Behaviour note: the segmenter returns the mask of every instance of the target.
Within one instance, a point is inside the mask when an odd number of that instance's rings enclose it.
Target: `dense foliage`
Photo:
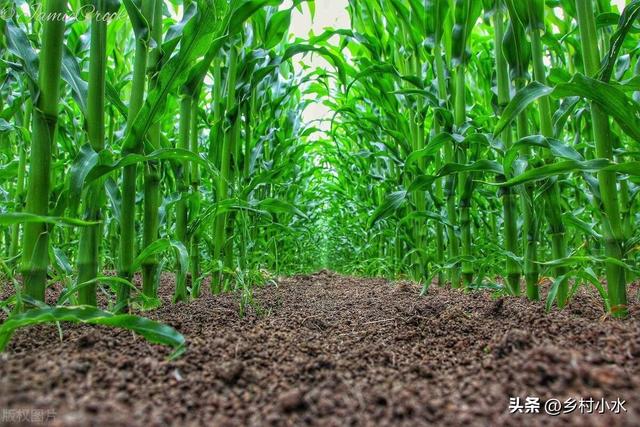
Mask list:
[[[285,7],[275,0],[172,2],[157,0],[102,0],[91,2],[52,0],[41,2],[8,2],[2,27],[2,123],[3,227],[5,274],[15,281],[21,275],[25,290],[3,303],[3,308],[42,307],[47,287],[61,281],[66,289],[57,304],[96,306],[98,290],[105,290],[111,311],[124,311],[133,302],[140,308],[156,307],[160,271],[176,271],[175,301],[198,296],[204,276],[210,277],[213,292],[232,289],[248,292],[251,285],[266,278],[262,270],[281,272],[315,266],[314,254],[303,246],[313,239],[299,239],[308,232],[311,218],[295,205],[303,190],[308,188],[309,172],[296,165],[305,164],[308,149],[300,116],[304,106],[299,89],[306,78],[293,70],[291,57],[313,49],[312,45],[286,43],[292,10],[301,10],[305,1],[297,0]],[[141,274],[141,286],[133,283],[136,272]],[[102,273],[116,269],[117,278]]]
[[[605,0],[349,0],[350,29],[327,29],[302,41],[288,35],[293,11],[315,14],[313,0],[92,0],[4,1],[1,42],[0,136],[3,260],[4,275],[16,284],[17,295],[1,303],[17,326],[47,320],[70,320],[131,326],[133,317],[118,317],[95,310],[99,289],[108,297],[110,311],[156,307],[160,272],[176,271],[175,302],[198,296],[206,277],[213,292],[237,290],[250,300],[250,288],[270,275],[327,267],[344,272],[393,277],[405,275],[423,282],[469,288],[489,287],[500,292],[537,299],[543,277],[552,278],[546,302],[562,308],[581,283],[597,287],[613,316],[626,316],[627,286],[636,276],[638,233],[636,229],[640,130],[638,69],[640,1],[631,1],[622,12]],[[310,103],[321,101],[332,109],[332,115],[318,122],[304,123],[303,112]],[[59,281],[66,287],[56,309],[43,306],[46,288]],[[295,65],[311,55],[325,58],[327,69]]]
[[[639,118],[638,89],[638,18],[640,3],[633,0],[621,13],[608,1],[574,0],[553,1],[531,0],[480,1],[466,0],[381,0],[349,2],[352,30],[341,33],[332,55],[352,58],[340,63],[335,76],[339,84],[330,92],[316,85],[316,94],[329,97],[334,114],[329,139],[335,143],[324,155],[334,174],[328,181],[330,209],[329,248],[334,263],[348,271],[388,275],[406,274],[430,284],[431,278],[465,288],[488,287],[517,296],[523,288],[530,299],[540,299],[540,284],[546,276],[553,280],[546,297],[548,307],[555,303],[562,308],[579,285],[596,286],[613,315],[626,316],[627,286],[637,275],[637,214]]]

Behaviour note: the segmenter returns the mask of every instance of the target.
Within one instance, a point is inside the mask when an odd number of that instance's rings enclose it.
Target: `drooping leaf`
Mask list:
[[[184,337],[171,327],[142,317],[126,314],[117,315],[91,307],[49,307],[32,309],[16,315],[12,315],[0,325],[0,351],[4,350],[13,334],[17,329],[38,324],[57,322],[64,322],[83,323],[108,326],[131,330],[151,342],[169,346],[174,349],[171,358],[178,358],[186,350]]]
[[[63,217],[42,216],[24,212],[10,212],[6,213],[0,213],[0,225],[8,225],[30,223],[45,223],[55,225],[68,227],[81,226],[86,226],[95,225],[96,223],[73,218]]]
[[[87,113],[88,83],[82,79],[79,65],[74,55],[67,49],[65,49],[62,61],[61,72],[61,77],[69,86],[74,99],[85,117]]]
[[[609,82],[617,59],[627,35],[633,27],[633,25],[640,15],[640,0],[634,0],[626,6],[620,18],[616,32],[611,38],[610,47],[604,59],[601,71],[600,72],[600,79],[605,83]]]
[[[494,136],[498,135],[509,125],[514,121],[521,112],[525,110],[528,106],[539,98],[550,94],[554,89],[536,82],[532,82],[527,86],[516,93],[504,110],[493,132]]]
[[[373,213],[370,217],[368,221],[368,226],[371,227],[378,222],[383,219],[391,215],[398,209],[403,205],[407,198],[407,191],[397,191],[391,193],[386,196],[384,201]]]
[[[271,49],[281,42],[286,33],[288,32],[291,19],[291,9],[287,9],[276,12],[269,20],[266,27],[266,33],[264,43],[264,49]]]

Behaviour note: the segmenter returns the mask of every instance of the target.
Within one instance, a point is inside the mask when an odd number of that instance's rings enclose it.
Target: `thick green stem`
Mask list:
[[[213,61],[214,63],[212,97],[212,104],[214,127],[212,130],[213,134],[212,135],[214,145],[210,147],[211,150],[210,157],[219,170],[221,163],[221,155],[223,143],[223,136],[222,131],[223,127],[221,121],[224,107],[222,97],[223,84],[221,68],[222,70],[222,62],[218,57]]]
[[[626,317],[628,313],[625,271],[619,264],[623,259],[623,247],[624,237],[618,201],[616,172],[600,171],[598,177],[603,208],[602,216],[603,220],[603,232],[605,255],[613,260],[606,263],[606,269],[608,292],[611,314],[615,317]],[[600,58],[592,0],[577,0],[576,5],[585,73],[590,76],[594,76],[598,73],[600,66]],[[598,103],[591,103],[591,111],[592,125],[597,157],[613,160],[613,147],[609,119],[605,110]]]
[[[508,103],[510,98],[510,88],[507,63],[502,51],[502,43],[504,36],[504,19],[502,10],[498,9],[494,15],[494,24],[496,67],[498,103],[501,112]],[[503,222],[504,244],[505,250],[515,255],[518,255],[517,220],[518,216],[516,202],[516,195],[511,188],[505,188],[502,193],[503,205]],[[521,270],[519,264],[511,257],[507,257],[506,264],[507,284],[514,295],[520,295],[520,288]],[[509,126],[502,134],[502,139],[506,149],[510,148],[512,144],[512,131]],[[505,171],[508,177],[512,171]]]
[[[91,29],[91,45],[90,49],[87,129],[90,143],[93,150],[99,153],[104,149],[105,131],[105,103],[106,51],[107,22],[98,17],[106,12],[106,0],[99,0],[96,4],[96,12],[92,18]],[[99,267],[100,247],[103,226],[99,223],[82,229],[80,235],[78,255],[78,284],[90,281],[97,277]],[[84,220],[100,222],[104,203],[104,180],[98,180],[91,184],[86,193]],[[78,300],[80,304],[96,306],[96,282],[94,284],[82,287],[78,292]]]
[[[158,214],[162,201],[160,189],[161,184],[160,165],[156,162],[150,162],[145,165],[144,178],[143,247],[147,247],[158,239],[159,225],[159,216]],[[143,294],[150,298],[156,298],[159,278],[158,261],[157,256],[153,255],[144,261],[142,268],[142,276]],[[153,128],[149,130],[151,134],[156,133]]]
[[[422,252],[418,252],[418,263],[417,267],[418,279],[428,279],[426,248],[426,225],[421,220],[416,227],[416,247]],[[415,133],[415,150],[419,150],[425,147],[425,133],[423,111],[423,101],[420,96],[416,101],[416,109],[413,115],[413,120],[416,128]],[[426,210],[426,196],[424,192],[416,192],[416,198],[415,202],[417,211],[422,212]],[[422,66],[417,56],[414,62],[413,75],[421,75]],[[424,158],[421,158],[418,163],[419,170],[425,171],[426,167],[426,162]]]
[[[633,236],[633,230],[634,226],[632,218],[631,208],[632,200],[628,180],[624,179],[619,181],[620,193],[619,199],[620,203],[620,211],[622,218],[622,226],[624,239],[627,240]],[[619,156],[616,160],[620,163],[625,161],[623,156]]]
[[[567,251],[565,237],[565,230],[562,218],[562,211],[559,184],[554,180],[543,195],[545,202],[545,212],[549,228],[552,246],[552,253],[554,260],[566,258]],[[546,85],[545,66],[543,60],[544,54],[542,48],[540,33],[536,27],[531,30],[531,40],[534,74],[536,81]],[[546,137],[553,137],[552,117],[548,97],[540,97],[538,102],[540,117],[540,126],[542,134]],[[564,278],[559,285],[556,300],[559,308],[566,306],[568,294],[568,278]],[[554,267],[554,274],[556,278],[564,276],[567,272],[567,267]],[[549,164],[554,161],[554,157],[548,150],[545,155],[545,162]]]
[[[436,229],[435,228],[436,239],[436,260],[439,267],[443,267],[445,258],[444,227],[441,221],[435,223]],[[444,194],[441,180],[437,180],[435,183],[435,192],[437,200],[437,204],[438,214],[441,214],[442,205],[441,202],[444,198]],[[439,268],[436,281],[440,287],[444,284],[444,276],[442,270]],[[440,156],[436,156],[435,166],[437,171],[443,165]],[[436,125],[434,134],[437,134],[440,127]]]
[[[473,280],[473,262],[469,260],[472,256],[471,231],[471,219],[470,215],[472,187],[472,176],[468,173],[461,173],[459,177],[458,190],[460,193],[460,219],[462,250],[462,255],[464,259],[462,263],[462,277],[465,286],[469,286]],[[455,100],[455,113],[454,117],[455,125],[460,129],[464,124],[466,120],[465,75],[464,65],[457,66],[456,75]],[[467,158],[466,147],[462,147],[462,149],[459,153],[459,163],[466,164]]]
[[[230,149],[232,160],[228,173],[228,182],[233,183],[242,177],[239,166],[240,152],[240,144],[237,143],[240,139],[241,125],[240,118],[236,116],[232,121],[230,145]],[[234,270],[234,248],[236,243],[235,238],[235,226],[238,211],[230,211],[226,218],[226,231],[225,229],[226,240],[224,248],[224,267],[225,271],[230,272]],[[230,291],[232,284],[228,277],[224,277],[224,291]],[[237,109],[238,113],[242,110],[240,105]],[[277,242],[282,244],[282,239]],[[277,217],[273,220],[277,222]]]
[[[27,150],[27,141],[23,139],[16,145],[19,152],[18,174],[17,175],[16,192],[14,196],[14,209],[16,212],[20,212],[24,210],[25,186]],[[12,259],[18,255],[20,243],[20,224],[16,224],[12,227],[11,234],[12,232],[9,255]],[[30,100],[26,100],[25,105],[25,111],[21,123],[22,126],[27,126],[31,119],[32,108],[32,104]]]
[[[200,276],[200,238],[199,233],[195,232],[191,237],[190,246],[190,271],[193,296],[198,298],[199,287],[196,283]],[[191,167],[190,176],[190,180],[192,192],[192,201],[189,210],[190,218],[196,218],[199,214],[201,198],[200,197],[200,174],[197,162],[193,163]],[[191,116],[190,149],[194,154],[199,155],[198,122],[198,112],[199,90],[193,98]]]
[[[39,55],[39,95],[33,112],[32,133],[32,142],[26,206],[25,212],[38,215],[49,215],[49,199],[51,188],[51,178],[52,150],[55,143],[58,117],[59,93],[65,24],[64,18],[44,20],[42,30],[42,45]],[[25,294],[39,301],[44,301],[49,257],[49,227],[43,223],[25,223],[22,262],[22,270]],[[48,16],[65,17],[66,0],[48,0],[43,3],[44,13]]]
[[[534,189],[532,184],[525,184],[522,189],[521,206],[523,218],[522,233],[524,241],[524,271],[527,297],[532,300],[539,300],[539,289],[538,282],[539,278],[538,253],[538,225],[534,207]],[[525,138],[529,135],[528,120],[525,110],[517,118],[517,134],[519,139]],[[523,146],[520,150],[520,158],[524,160],[529,161],[531,157],[529,147]],[[524,86],[525,82],[521,79],[516,79],[516,86],[517,90],[521,90]]]
[[[120,244],[120,261],[119,276],[127,280],[131,280],[134,274],[133,265],[135,254],[135,212],[137,169],[137,164],[124,166],[122,174],[122,204],[120,225],[121,229]],[[137,38],[136,43],[131,91],[127,121],[126,132],[130,131],[136,117],[144,101],[146,78],[146,71],[148,55],[148,42],[141,38]],[[126,310],[130,292],[130,288],[122,284],[118,289],[117,301],[122,310]],[[155,1],[143,1],[142,6],[142,14],[149,22],[152,18]],[[139,153],[143,147],[143,142],[140,138],[130,152]]]
[[[180,174],[177,177],[177,189],[181,197],[176,206],[176,239],[184,244],[188,247],[187,236],[188,214],[188,202],[185,198],[188,194],[190,178],[190,166],[188,161],[185,160],[181,162]],[[190,94],[183,94],[180,105],[179,138],[178,148],[188,150],[190,145],[191,114],[192,110],[192,98]],[[181,301],[187,298],[185,275],[179,274],[177,280],[174,296],[174,301]]]
[[[157,240],[159,232],[159,211],[162,199],[160,189],[160,164],[156,162],[148,162],[144,167],[143,248],[147,247]],[[142,269],[142,290],[145,297],[156,298],[159,279],[158,259],[156,255],[152,255],[143,262]],[[162,0],[155,0],[151,37],[159,47],[162,42]],[[161,57],[160,48],[156,48],[150,52],[148,60],[150,76],[149,83],[150,89],[156,87]],[[161,123],[154,123],[149,131],[149,138],[154,147],[159,147],[161,138]]]
[[[245,131],[243,159],[242,175],[242,179],[245,183],[249,183],[250,167],[250,160],[253,137],[253,125],[252,120],[254,115],[256,94],[255,89],[250,89],[250,99],[245,102],[245,114],[244,127]],[[247,226],[242,228],[240,252],[239,261],[241,268],[245,269],[249,268],[247,252],[250,236],[249,232],[251,220],[251,213],[247,212],[242,212],[241,217]]]
[[[228,198],[229,189],[229,185],[231,177],[231,165],[232,155],[235,145],[236,127],[237,119],[232,117],[233,121],[230,127],[225,133],[221,152],[220,165],[220,177],[218,182],[217,195],[217,202],[220,203]],[[214,251],[214,260],[226,262],[229,258],[228,249],[227,223],[229,215],[225,213],[219,213],[216,218],[215,240]],[[236,103],[235,92],[237,65],[237,48],[232,45],[230,49],[229,58],[229,64],[227,80],[227,100],[226,110],[228,114],[232,110]],[[222,288],[224,281],[224,276],[223,271],[219,271],[214,277],[212,281],[212,287],[218,291]]]
[[[456,179],[454,174],[447,176],[445,183],[444,196],[446,201],[448,221],[450,225],[447,229],[447,245],[448,253],[450,258],[457,258],[459,255],[459,240],[456,234],[455,229],[457,225],[457,211],[455,201],[455,187]],[[436,45],[434,51],[435,70],[438,82],[440,101],[446,100],[446,80],[444,62],[440,50],[440,46]],[[458,287],[460,279],[460,268],[456,265],[451,267],[449,276],[452,287]],[[444,152],[445,162],[449,163],[454,161],[454,148],[451,142],[444,145]]]
[[[445,256],[445,230],[442,222],[438,221],[436,224],[436,259],[440,268],[438,271],[437,280],[437,284],[440,286],[444,285],[444,275],[442,269],[441,269],[444,264]],[[439,214],[442,209],[444,198],[443,184],[442,180],[437,180],[435,183],[435,191],[438,207]],[[446,85],[440,81],[437,70],[435,70],[436,78],[438,82],[438,96],[441,103],[446,103]],[[437,135],[443,128],[439,120],[434,120],[434,135]],[[440,155],[436,155],[436,171],[442,166],[442,159]],[[441,56],[441,48],[439,42],[434,49],[434,58],[436,55]],[[438,61],[434,59],[434,63]]]
[[[218,169],[221,170],[222,150],[224,143],[222,116],[224,107],[222,97],[223,84],[222,75],[222,60],[216,57],[213,61],[213,74],[212,101],[213,120],[214,128],[212,128],[210,138],[212,138],[209,148],[210,152],[209,156]],[[213,274],[210,287],[212,292],[217,292],[220,288],[220,277],[217,271]],[[217,244],[214,239],[214,250],[213,259],[218,261]],[[218,185],[217,181],[213,181],[211,186],[218,192]],[[217,217],[214,222],[214,233],[217,233]]]

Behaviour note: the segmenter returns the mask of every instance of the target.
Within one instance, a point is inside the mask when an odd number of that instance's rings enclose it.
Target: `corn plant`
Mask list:
[[[91,1],[92,12],[83,17],[87,2],[47,0],[41,4],[19,2],[15,15],[2,22],[0,107],[1,205],[0,219],[7,279],[23,285],[3,307],[11,307],[3,338],[18,327],[48,321],[76,321],[134,328],[138,318],[122,312],[158,307],[161,272],[174,272],[173,302],[199,297],[204,279],[211,278],[211,292],[239,291],[244,302],[251,301],[251,281],[277,274],[329,267],[341,272],[400,277],[464,289],[488,288],[534,300],[544,297],[546,307],[565,307],[580,284],[595,286],[612,316],[627,315],[627,285],[636,278],[638,234],[632,226],[637,218],[639,117],[637,20],[640,2],[632,1],[621,11],[604,1],[349,0],[350,29],[328,29],[303,39],[292,38],[288,29],[296,12],[316,13],[312,0]],[[318,100],[331,110],[327,117],[305,123],[305,109]],[[63,298],[46,307],[48,286],[62,286]],[[310,57],[322,57],[328,66],[320,69],[307,64]],[[178,335],[165,342],[180,347]]]
[[[546,293],[546,305],[564,307],[581,282],[596,286],[612,316],[626,316],[626,284],[636,275],[634,237],[627,224],[634,215],[632,192],[637,180],[632,152],[637,141],[637,97],[634,85],[637,67],[637,38],[633,35],[639,4],[633,1],[619,14],[606,2],[498,1],[494,2],[381,0],[349,3],[352,31],[340,34],[341,43],[326,48],[350,50],[352,59],[341,64],[347,75],[346,90],[339,83],[328,92],[314,87],[314,93],[332,96],[331,135],[337,152],[323,156],[335,172],[326,182],[334,189],[354,180],[356,189],[342,192],[336,201],[327,201],[335,212],[355,208],[362,220],[336,213],[329,226],[328,251],[342,254],[336,262],[347,271],[410,276],[430,284],[432,276],[442,285],[445,271],[452,287],[474,288],[497,285],[506,293],[519,295],[523,276],[528,299],[539,299],[541,283],[549,276],[552,282]],[[600,277],[607,277],[607,290],[600,284]],[[380,248],[370,244],[379,237]]]
[[[184,340],[174,331],[139,317],[109,313],[157,307],[159,279],[163,267],[176,271],[175,302],[198,296],[203,275],[213,275],[220,291],[237,288],[247,293],[246,277],[261,276],[241,272],[298,268],[295,259],[275,256],[256,263],[256,257],[308,233],[312,220],[296,204],[303,204],[300,171],[288,171],[285,166],[301,162],[306,150],[302,142],[305,128],[300,125],[302,74],[293,71],[292,56],[308,51],[288,41],[288,27],[293,9],[303,10],[303,0],[285,7],[277,0],[207,0],[177,4],[160,1],[102,0],[92,2],[89,15],[83,2],[44,1],[42,10],[31,4],[3,23],[2,55],[10,66],[4,67],[2,139],[18,147],[3,143],[7,174],[18,174],[18,186],[9,186],[2,218],[11,261],[20,256],[24,290],[7,302],[13,313],[3,326],[3,347],[14,328],[50,321],[71,321],[113,325],[140,331],[151,340],[180,348]],[[65,288],[55,307],[44,305],[46,288],[60,281]],[[107,311],[97,310],[99,290],[107,297]],[[118,277],[105,276],[103,270],[118,270]],[[291,223],[290,234],[274,231]],[[141,290],[133,283],[136,274],[141,274]],[[163,332],[172,338],[158,338]]]

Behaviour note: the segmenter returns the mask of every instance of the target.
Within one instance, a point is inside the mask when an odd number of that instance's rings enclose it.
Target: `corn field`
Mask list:
[[[8,346],[15,331],[36,324],[86,323],[130,330],[151,342],[172,347],[172,359],[186,352],[185,336],[153,312],[167,306],[188,307],[204,297],[231,295],[239,300],[241,316],[259,307],[253,293],[287,276],[326,270],[355,276],[407,280],[420,286],[416,301],[451,288],[461,299],[471,292],[528,303],[558,317],[581,292],[597,297],[603,317],[629,319],[631,306],[637,299],[640,168],[640,0],[349,0],[333,2],[306,0],[7,0],[2,2],[0,53],[0,224],[2,283],[0,350]],[[304,37],[293,34],[299,19],[316,19],[331,8],[345,12],[347,27],[304,28]],[[162,299],[163,286],[170,288],[171,300]]]

